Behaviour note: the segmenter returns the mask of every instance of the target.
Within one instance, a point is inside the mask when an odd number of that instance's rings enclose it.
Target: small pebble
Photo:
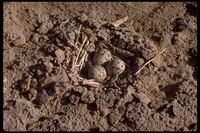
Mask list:
[[[147,104],[152,101],[147,97],[147,95],[143,93],[136,93],[134,94],[135,96],[139,101],[144,103]]]
[[[115,112],[113,112],[108,115],[108,119],[111,125],[115,125],[119,122],[120,118],[121,117],[119,112],[117,111]]]

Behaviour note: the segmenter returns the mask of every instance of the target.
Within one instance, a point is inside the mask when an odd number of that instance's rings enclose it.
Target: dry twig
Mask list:
[[[28,91],[30,89],[31,79],[32,76],[30,74],[28,77],[27,88]]]
[[[84,64],[84,61],[87,54],[87,51],[84,51],[84,53],[79,63],[77,63],[79,64],[75,66],[80,66],[80,68],[81,70]]]
[[[80,55],[82,51],[82,49],[84,45],[87,40],[87,36],[85,36],[85,37],[82,44],[81,44],[79,53],[78,53],[76,61],[77,62]]]
[[[61,30],[67,42],[70,46],[72,46],[80,51],[80,49],[75,45],[71,42],[69,40],[67,36],[65,30],[64,32],[63,24],[67,23],[69,20],[70,19],[65,20],[67,21],[61,22],[60,26],[60,30]]]
[[[143,68],[157,57],[167,49],[165,48],[153,58],[144,64],[134,75],[138,74]]]
[[[74,25],[75,21],[73,20],[68,27],[67,30],[73,25]]]
[[[123,23],[128,20],[128,16],[125,17],[120,19],[114,22],[109,23],[115,27],[117,27]]]
[[[88,85],[94,87],[100,87],[101,85],[101,83],[95,82],[94,79],[89,79],[91,80],[84,80],[82,81],[82,85]]]
[[[76,58],[74,62],[73,60],[72,71],[73,72],[75,67],[73,67],[78,65],[76,65],[79,58],[79,56],[82,50],[82,48],[84,45],[87,39],[87,36],[85,36],[85,37],[82,44],[81,43],[80,49]]]

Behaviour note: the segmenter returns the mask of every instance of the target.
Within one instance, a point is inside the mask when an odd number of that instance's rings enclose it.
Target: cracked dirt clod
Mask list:
[[[63,50],[59,49],[55,51],[55,54],[58,59],[58,62],[61,63],[65,58],[65,52]]]
[[[79,21],[83,22],[87,20],[88,18],[88,16],[83,12],[81,12],[79,17],[78,18]]]
[[[122,74],[125,69],[125,64],[122,60],[118,59],[115,59],[111,60],[111,61],[107,63],[106,68],[107,74],[111,76],[114,76]]]
[[[9,61],[11,61],[15,59],[15,54],[12,48],[8,48],[10,49],[5,49],[3,52],[3,62],[5,62],[5,63]]]
[[[111,125],[116,125],[119,121],[121,117],[121,115],[118,110],[114,110],[116,111],[112,112],[108,115],[108,119]]]
[[[103,48],[101,49],[97,52],[95,54],[93,58],[93,65],[102,65],[107,62],[111,60],[112,56],[110,51],[106,49]]]
[[[42,104],[46,103],[49,97],[46,92],[45,90],[41,90],[37,95],[36,100],[41,104]]]
[[[92,79],[95,79],[95,81],[100,82],[102,82],[106,77],[106,70],[101,66],[96,65],[92,67],[88,70],[88,77]]]
[[[100,93],[95,96],[96,100],[95,99],[95,103],[97,107],[97,109],[102,110],[106,109],[104,108],[112,107],[114,104],[115,99],[116,99],[115,95],[112,91],[107,93],[103,91],[103,92]]]
[[[79,93],[77,94],[82,94],[87,92],[87,88],[82,86],[76,86],[78,87],[74,87],[72,88],[74,92]]]
[[[53,64],[50,62],[44,62],[44,64],[46,67],[47,72],[50,73],[52,72],[53,68]]]
[[[99,28],[99,32],[98,30],[97,36],[107,41],[108,41],[109,37],[109,30],[105,29],[106,28],[101,28],[100,30]]]
[[[84,93],[83,93],[81,97],[81,100],[85,102],[86,103],[93,103],[95,101],[94,94],[93,92],[89,91]]]
[[[146,94],[142,93],[136,93],[134,94],[135,96],[139,101],[144,103],[147,104],[151,101]]]
[[[74,94],[72,94],[69,99],[72,104],[77,105],[79,101],[80,97],[78,95]]]

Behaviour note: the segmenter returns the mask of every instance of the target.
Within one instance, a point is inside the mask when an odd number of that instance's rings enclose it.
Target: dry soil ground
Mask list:
[[[115,131],[193,131],[197,129],[197,3],[193,2],[4,2],[3,7],[3,129],[7,131]],[[101,83],[92,84],[84,81],[88,80],[87,72],[92,63],[93,54],[101,47],[110,50],[113,55],[118,57],[126,63],[126,68],[124,72],[118,76],[116,81],[110,82],[112,78],[107,76],[105,80]],[[84,46],[79,57],[79,51],[69,44],[61,31],[59,27],[61,23],[70,18],[71,27],[65,28],[68,39],[73,43],[77,42],[76,46],[80,48],[85,36],[88,43]],[[163,49],[166,49],[136,75],[134,73]],[[128,15],[128,20],[116,27],[110,24]],[[82,59],[82,68],[79,66],[73,66],[73,60],[78,62]]]

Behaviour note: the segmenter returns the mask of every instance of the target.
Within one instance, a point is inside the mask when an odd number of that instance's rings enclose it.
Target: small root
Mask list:
[[[84,51],[84,54],[81,59],[78,65],[75,66],[80,66],[80,71],[83,67],[85,58],[87,54],[87,51]]]

